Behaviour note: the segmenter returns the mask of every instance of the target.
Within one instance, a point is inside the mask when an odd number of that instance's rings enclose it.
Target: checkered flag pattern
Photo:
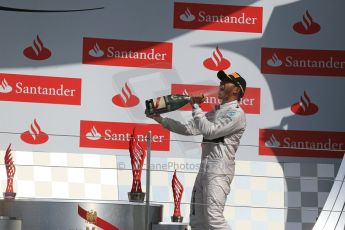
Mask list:
[[[118,196],[117,180],[116,157],[111,155],[56,153],[34,152],[13,151],[13,156],[17,171],[14,178],[14,190],[17,194],[16,198],[38,198],[61,199],[81,199],[104,200],[116,200]],[[1,185],[1,190],[5,192],[6,186],[6,175],[5,168],[0,169]]]
[[[236,161],[236,167],[235,176],[231,186],[231,191],[226,204],[224,214],[232,228],[239,229],[268,230],[266,229],[308,230],[312,228],[327,198],[339,166],[339,164],[287,163]],[[14,190],[17,194],[17,198],[77,199],[104,200],[117,200],[128,201],[127,193],[131,190],[132,174],[130,156],[122,156],[91,154],[60,153],[11,151],[17,169],[14,179]],[[151,200],[155,203],[163,204],[163,222],[169,222],[174,210],[173,192],[171,188],[171,181],[174,171],[178,173],[180,181],[184,187],[184,191],[181,201],[181,214],[184,218],[184,222],[189,222],[190,202],[193,186],[199,167],[200,159],[152,157],[151,162]],[[6,188],[6,172],[5,165],[1,164],[0,171],[1,185],[0,189],[3,193]],[[143,192],[146,188],[146,161],[144,167],[142,175],[142,182]],[[4,157],[5,151],[0,151],[0,159]]]
[[[336,173],[339,167],[339,164],[322,164],[300,163],[284,163],[284,172],[286,184],[285,205],[288,207],[286,221],[286,230],[307,230],[312,229],[325,203],[334,181]]]

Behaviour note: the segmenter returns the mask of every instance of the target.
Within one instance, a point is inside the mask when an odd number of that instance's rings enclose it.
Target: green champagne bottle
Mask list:
[[[187,95],[168,95],[160,97],[159,97],[152,99],[150,99],[145,101],[146,107],[146,112],[145,110],[146,115],[160,114],[169,112],[174,111],[182,107],[191,101],[191,97]]]

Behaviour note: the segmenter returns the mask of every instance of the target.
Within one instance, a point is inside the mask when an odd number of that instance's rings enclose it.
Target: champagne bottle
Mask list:
[[[151,99],[145,101],[146,106],[146,110],[145,112],[147,115],[160,114],[169,112],[174,111],[182,107],[191,101],[191,97],[187,95],[168,95],[164,96]]]

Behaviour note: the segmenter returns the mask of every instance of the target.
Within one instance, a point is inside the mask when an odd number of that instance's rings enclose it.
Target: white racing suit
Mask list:
[[[235,168],[235,154],[246,126],[245,114],[236,100],[219,106],[220,107],[205,114],[197,105],[193,106],[192,114],[193,118],[188,123],[184,124],[169,118],[163,118],[161,123],[164,127],[173,132],[184,135],[203,135],[202,152],[200,169],[195,182],[192,194],[190,217],[190,223],[192,230],[229,230],[230,228],[223,215],[224,208],[227,197],[230,191],[230,185],[234,176]]]

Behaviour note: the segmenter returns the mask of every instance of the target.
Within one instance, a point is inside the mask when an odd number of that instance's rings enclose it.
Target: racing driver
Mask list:
[[[172,132],[184,135],[203,135],[201,162],[199,171],[192,192],[190,218],[191,230],[227,230],[231,229],[223,215],[224,208],[227,197],[230,191],[230,185],[233,179],[235,170],[235,154],[246,127],[246,121],[244,112],[239,104],[240,99],[243,97],[246,89],[246,80],[236,72],[231,74],[227,74],[223,71],[218,71],[217,76],[220,80],[218,95],[221,103],[213,110],[207,113],[203,112],[200,106],[204,100],[204,95],[195,95],[191,96],[192,111],[192,119],[188,122],[184,124],[170,118],[164,118],[157,114],[150,117]]]

